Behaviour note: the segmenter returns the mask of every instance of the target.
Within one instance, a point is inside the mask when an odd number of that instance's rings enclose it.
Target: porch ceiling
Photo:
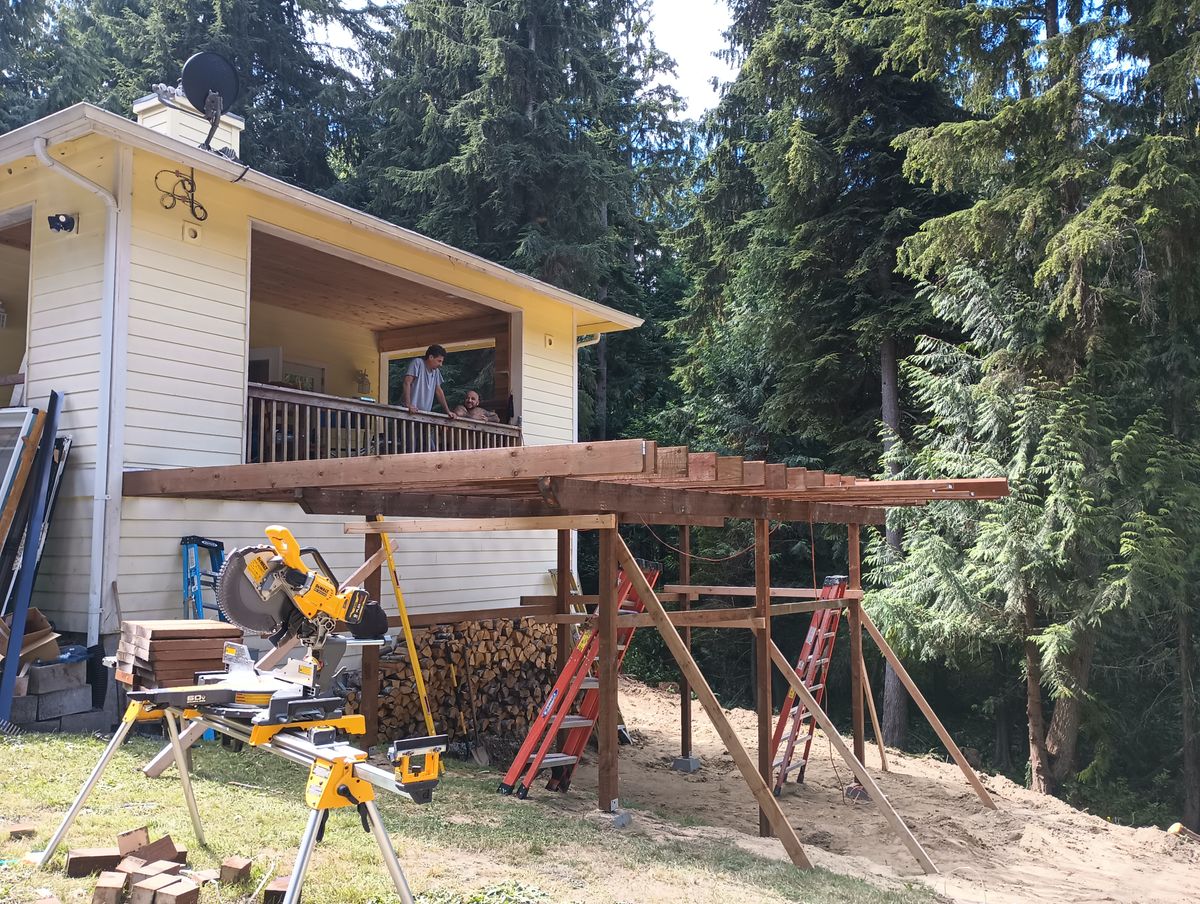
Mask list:
[[[7,246],[25,250],[29,250],[31,246],[31,221],[25,221],[0,230],[0,246]]]
[[[386,330],[463,320],[498,313],[494,309],[358,263],[256,229],[252,235],[251,258],[251,301],[323,317],[333,317],[374,330]]]

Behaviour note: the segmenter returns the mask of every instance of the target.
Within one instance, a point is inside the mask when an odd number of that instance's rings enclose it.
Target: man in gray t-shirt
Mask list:
[[[403,405],[412,412],[432,411],[435,398],[451,419],[456,419],[456,415],[451,410],[442,389],[442,377],[440,370],[444,363],[446,351],[443,347],[435,344],[430,346],[422,358],[412,360],[403,379]]]

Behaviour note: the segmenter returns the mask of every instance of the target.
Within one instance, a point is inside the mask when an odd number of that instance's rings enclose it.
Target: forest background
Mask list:
[[[1200,184],[1200,15],[1189,0],[732,0],[725,55],[737,74],[701,121],[688,120],[668,79],[673,64],[655,45],[649,0],[402,0],[345,6],[331,0],[11,0],[0,5],[0,132],[85,99],[123,114],[157,82],[173,83],[191,52],[214,49],[242,73],[243,157],[253,167],[645,318],[646,326],[581,349],[580,438],[643,437],[817,469],[909,477],[1007,476],[1013,495],[993,504],[944,503],[894,514],[868,550],[869,605],[957,735],[992,768],[1120,822],[1200,825],[1200,750],[1194,685],[1200,555]],[[801,585],[844,568],[846,533],[785,524],[773,532],[773,583]],[[749,634],[697,632],[697,656],[727,705],[747,704],[752,685]],[[698,583],[752,584],[751,528],[694,531]],[[933,748],[892,675],[869,661],[889,743],[920,753]],[[644,631],[626,668],[654,682],[677,677],[659,641]],[[675,562],[673,530],[636,530],[641,553]],[[849,688],[831,682],[832,710],[845,719]],[[350,37],[335,48],[317,38],[330,24]],[[797,648],[804,626],[781,627],[784,648]],[[594,584],[594,557],[584,548],[580,568]]]

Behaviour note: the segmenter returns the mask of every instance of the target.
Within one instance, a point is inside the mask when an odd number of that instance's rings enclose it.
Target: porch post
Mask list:
[[[770,565],[769,554],[770,528],[768,519],[755,519],[755,620],[758,625],[754,633],[755,643],[756,698],[758,721],[758,766],[760,775],[769,788],[772,783],[772,754],[771,750],[772,718],[772,668],[770,654],[771,641],[770,632]],[[759,833],[761,837],[771,837],[772,831],[767,812],[759,806]]]
[[[364,738],[364,745],[369,748],[374,746],[378,740],[378,710],[380,686],[379,661],[379,646],[369,645],[362,648],[361,710],[366,723],[366,732]],[[380,600],[381,592],[381,569],[377,568],[365,577],[363,584],[369,599]],[[382,548],[381,534],[376,533],[364,534],[364,560],[368,560]],[[368,521],[374,520],[368,517]]]
[[[861,763],[865,760],[865,746],[863,670],[861,601],[857,598],[850,600],[849,611],[851,688],[853,748],[854,757]],[[860,530],[859,524],[849,524],[848,529],[848,582],[850,591],[861,591]]]
[[[619,808],[618,752],[618,718],[616,649],[617,643],[616,619],[617,615],[616,583],[617,575],[616,555],[617,529],[601,529],[599,533],[599,597],[598,616],[599,654],[597,668],[599,683],[599,720],[596,726],[599,749],[599,773],[598,806],[602,812],[616,812]]]

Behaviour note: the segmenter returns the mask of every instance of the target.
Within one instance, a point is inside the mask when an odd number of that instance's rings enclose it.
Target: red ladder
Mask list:
[[[815,726],[811,711],[798,699],[794,691],[789,689],[782,706],[771,744],[775,795],[779,797],[790,773],[796,772],[796,782],[802,782],[811,749]],[[815,611],[794,671],[813,696],[818,706],[823,704],[831,658],[841,614],[841,607]],[[828,576],[825,580],[818,599],[827,600],[844,598],[848,579],[844,576]],[[804,745],[802,754],[798,759],[795,755],[797,746],[801,741]],[[780,742],[784,743],[784,750],[779,754]]]
[[[585,626],[565,666],[498,789],[499,793],[525,798],[539,770],[547,768],[553,770],[546,789],[564,792],[568,790],[573,772],[592,733],[599,710],[599,681],[594,672],[594,665],[599,654],[599,637],[593,620]],[[623,570],[618,573],[617,604],[619,614],[637,614],[645,611],[645,607]],[[617,633],[617,667],[618,673],[635,630],[635,627],[619,627]],[[649,586],[654,587],[661,573],[662,566],[656,563],[638,562]],[[559,731],[567,731],[560,752],[549,752]],[[570,713],[576,700],[580,703],[576,714]]]

